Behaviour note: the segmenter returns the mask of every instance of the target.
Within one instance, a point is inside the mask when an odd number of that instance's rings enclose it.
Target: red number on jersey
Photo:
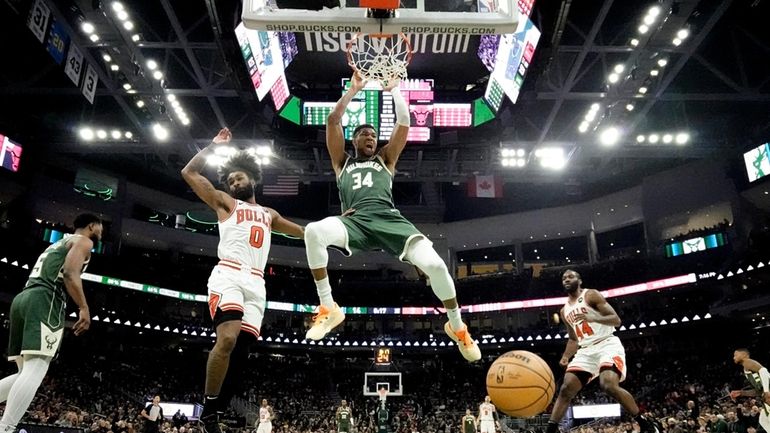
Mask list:
[[[489,415],[489,411],[485,409],[484,412],[484,414],[485,416]]]
[[[594,332],[587,321],[582,321],[581,324],[575,324],[575,330],[576,334],[579,340],[581,340],[586,336],[590,336],[594,334]]]
[[[263,243],[264,237],[264,229],[260,226],[252,226],[249,241],[250,245],[255,248],[261,248]]]

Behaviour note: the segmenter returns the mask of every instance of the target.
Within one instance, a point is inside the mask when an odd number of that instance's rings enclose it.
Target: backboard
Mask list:
[[[375,34],[442,34],[475,35],[508,34],[516,31],[520,15],[516,0],[485,1],[482,3],[494,5],[483,12],[448,12],[426,11],[425,0],[416,0],[416,8],[398,8],[392,18],[370,18],[365,8],[344,7],[344,0],[340,3],[341,7],[320,10],[286,9],[277,8],[272,0],[244,0],[242,18],[246,28],[263,31],[296,32],[364,33]]]
[[[379,397],[378,390],[385,387],[388,391],[387,396],[403,396],[402,379],[401,373],[397,372],[365,372],[364,378],[363,395],[366,396],[370,396]]]

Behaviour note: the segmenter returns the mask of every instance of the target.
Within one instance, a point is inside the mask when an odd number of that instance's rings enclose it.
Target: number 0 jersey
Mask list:
[[[271,215],[266,209],[258,205],[237,200],[230,215],[224,220],[218,222],[220,240],[218,246],[218,257],[226,266],[241,265],[250,267],[262,273],[267,261],[271,243]]]
[[[577,301],[572,305],[569,300],[565,303],[563,311],[564,318],[568,326],[576,333],[578,340],[579,347],[586,347],[613,335],[615,328],[611,326],[598,323],[591,323],[584,321],[577,322],[575,318],[576,314],[584,314],[590,311],[600,314],[586,302],[585,295],[588,289],[580,289]]]
[[[381,156],[375,155],[374,157],[365,159],[348,157],[339,175],[337,182],[343,212],[351,208],[359,210],[376,208],[385,209],[393,209],[392,184],[393,175],[388,169]]]

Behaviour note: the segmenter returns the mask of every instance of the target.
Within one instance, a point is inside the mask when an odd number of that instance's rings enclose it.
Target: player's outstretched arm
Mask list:
[[[271,208],[267,208],[271,216],[271,226],[273,230],[292,236],[299,238],[304,239],[304,227],[297,224],[281,216],[278,212]]]
[[[224,192],[217,190],[209,180],[200,173],[205,165],[207,156],[212,154],[211,145],[209,145],[196,154],[181,171],[182,176],[198,197],[217,213],[220,218],[229,214],[235,201]],[[228,128],[223,128],[213,139],[211,144],[221,144],[229,142],[232,136]]]
[[[88,305],[83,290],[81,275],[84,263],[89,259],[93,247],[93,243],[90,239],[80,236],[75,236],[73,240],[64,262],[62,270],[64,283],[66,291],[73,300],[79,309],[79,317],[73,328],[75,335],[80,335],[89,329],[90,325],[90,314]]]
[[[338,100],[334,108],[327,118],[326,127],[326,143],[334,171],[338,176],[344,164],[347,156],[345,153],[345,143],[342,125],[343,116],[347,107],[355,95],[366,85],[366,81],[356,72],[351,79],[351,85],[347,92]]]
[[[575,318],[579,321],[586,320],[587,322],[604,324],[610,326],[617,327],[621,325],[621,319],[610,304],[606,300],[597,290],[590,289],[586,291],[585,297],[586,303],[598,312],[597,314],[589,310],[587,314],[577,314]]]
[[[386,85],[385,90],[391,92],[393,98],[396,115],[396,125],[392,133],[388,144],[382,148],[381,156],[391,172],[394,172],[396,164],[406,144],[410,125],[410,119],[409,108],[400,91],[399,86],[400,80],[396,79],[391,81]]]
[[[571,358],[577,353],[578,347],[578,341],[577,336],[574,330],[567,322],[564,317],[563,308],[559,313],[562,321],[567,328],[569,337],[562,357],[559,363],[561,367],[566,368],[568,365]]]

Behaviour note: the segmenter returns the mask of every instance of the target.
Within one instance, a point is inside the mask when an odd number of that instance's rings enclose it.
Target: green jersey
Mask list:
[[[346,428],[346,429],[350,427],[352,414],[349,407],[340,407],[337,412],[337,416],[336,416],[339,429],[340,428]]]
[[[463,417],[463,433],[475,433],[476,430],[475,425],[475,418],[471,415],[467,415]]]
[[[337,182],[343,212],[352,208],[357,210],[366,209],[393,209],[392,184],[393,176],[380,156],[376,155],[371,158],[358,158],[348,157],[339,175]]]
[[[762,385],[761,378],[758,372],[753,372],[749,370],[744,370],[744,374],[747,380],[753,389],[757,391],[758,395],[761,397],[762,393],[766,392],[768,390],[764,390]]]
[[[63,282],[63,266],[67,255],[69,251],[68,244],[74,236],[83,236],[81,235],[66,235],[65,237],[49,246],[38,258],[30,273],[29,279],[25,285],[25,289],[32,287],[43,287],[53,292],[55,296],[61,299],[66,299],[66,293]],[[85,271],[88,261],[86,261],[81,272]]]

